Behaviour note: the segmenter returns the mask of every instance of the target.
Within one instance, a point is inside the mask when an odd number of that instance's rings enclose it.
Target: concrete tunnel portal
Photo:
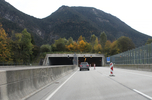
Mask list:
[[[104,64],[104,55],[100,54],[47,54],[46,58],[43,63],[43,65],[50,65],[48,66],[53,65],[76,65],[80,66],[78,65],[82,62],[89,62],[87,63],[91,64],[91,66],[94,66],[95,63],[97,67],[98,66],[103,66]]]

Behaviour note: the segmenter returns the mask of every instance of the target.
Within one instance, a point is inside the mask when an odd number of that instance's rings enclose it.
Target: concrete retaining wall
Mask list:
[[[78,68],[75,66],[70,65],[66,66],[60,66],[48,67],[38,68],[24,69],[14,70],[0,71],[0,100],[20,100],[27,97],[29,95],[41,88],[42,88],[47,85],[51,83],[55,80],[68,74],[76,70]]]
[[[114,64],[114,67],[119,68],[130,69],[134,70],[147,71],[151,71],[152,73],[152,64]]]

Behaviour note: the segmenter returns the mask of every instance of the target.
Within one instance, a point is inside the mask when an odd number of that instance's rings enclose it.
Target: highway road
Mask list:
[[[152,72],[129,70],[114,68],[114,75],[116,76],[109,76],[110,74],[110,68],[108,67],[98,67],[94,70],[93,66],[89,71],[80,71],[78,70],[75,72],[60,79],[55,81],[50,85],[26,99],[27,100],[152,100]]]

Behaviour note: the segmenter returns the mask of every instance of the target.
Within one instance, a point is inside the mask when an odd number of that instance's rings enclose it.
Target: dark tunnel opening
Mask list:
[[[73,57],[49,57],[49,61],[50,65],[73,65]]]
[[[80,64],[82,62],[88,62],[88,63],[92,65],[90,66],[94,66],[95,63],[96,65],[97,66],[102,66],[102,57],[95,57],[89,58],[91,57],[84,57],[86,58],[82,57],[79,57],[78,60],[79,61],[78,64]]]
[[[75,58],[71,57],[49,57],[49,65],[73,65],[73,59]],[[96,65],[97,66],[102,66],[102,57],[95,57],[89,58],[91,57],[84,57],[86,58],[82,57],[78,57],[78,67],[80,63],[83,62],[88,62],[88,63],[92,65],[90,66],[94,66],[95,63]]]

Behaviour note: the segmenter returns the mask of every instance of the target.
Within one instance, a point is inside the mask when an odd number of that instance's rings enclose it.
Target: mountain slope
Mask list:
[[[107,35],[108,39],[112,41],[117,39],[122,36],[126,36],[132,39],[136,46],[137,47],[145,44],[146,41],[151,37],[141,33],[133,29],[116,17],[110,14],[104,12],[95,8],[89,7],[73,7],[63,6],[49,16],[45,18],[41,19],[38,19],[31,16],[25,14],[19,11],[12,6],[8,3],[2,0],[0,0],[0,21],[5,27],[4,29],[8,28],[6,24],[11,23],[11,26],[14,24],[14,26],[19,27],[18,31],[24,28],[28,28],[27,29],[34,37],[35,41],[37,45],[47,44],[47,43],[51,44],[52,43],[57,39],[61,37],[63,38],[63,37],[67,38],[72,37],[76,41],[81,34],[89,42],[90,40],[90,35],[95,34],[98,38],[103,30]],[[10,27],[10,30],[14,30],[14,28]]]
[[[136,46],[140,46],[144,44],[145,44],[145,40],[147,40],[147,38],[152,38],[148,36],[137,31],[133,29],[129,26],[116,17],[112,15],[106,13],[100,10],[93,8],[76,7],[73,7],[73,9],[74,9],[80,13],[93,22],[94,25],[97,25],[94,27],[96,27],[101,31],[105,31],[107,33],[108,39],[112,40],[117,39],[121,36],[126,36],[132,39],[133,41],[136,45]],[[140,43],[139,41],[140,39]]]
[[[25,14],[21,12],[12,6],[8,3],[3,0],[0,0],[0,21],[2,24],[4,28],[9,35],[11,35],[12,30],[16,32],[21,32],[21,30],[25,29],[23,28],[27,28],[27,29],[34,37],[36,43],[41,45],[44,42],[42,42],[44,38],[42,32],[43,34],[43,26],[44,25],[40,24],[44,22],[40,19],[35,18],[31,16]],[[17,29],[19,28],[20,30]],[[40,40],[42,41],[39,41]]]
[[[84,16],[80,14],[76,11],[71,9],[71,8],[64,6],[60,8],[54,13],[50,16],[44,19],[43,20],[50,23],[52,27],[51,26],[51,30],[50,33],[54,33],[59,36],[67,38],[71,37],[69,36],[73,37],[74,40],[77,40],[80,35],[84,36],[88,42],[90,39],[91,34],[95,34],[100,33],[98,29],[97,28],[92,26],[90,22],[87,20],[86,20],[85,16]]]
[[[132,39],[136,46],[137,47],[143,45],[144,45],[148,38],[152,38],[150,36],[143,34],[133,29],[129,26],[116,17],[110,14],[108,14],[102,11],[95,8],[89,7],[71,7],[63,6],[58,9],[58,10],[48,17],[43,19],[44,20],[52,24],[53,27],[52,32],[53,33],[57,34],[55,35],[59,35],[62,37],[66,37],[66,38],[70,36],[74,37],[74,39],[76,39],[81,35],[87,38],[85,39],[88,40],[89,40],[91,35],[94,34],[99,37],[100,33],[103,31],[105,31],[107,35],[108,39],[112,41],[117,39],[122,36],[126,36]],[[140,43],[139,41],[140,39]]]

